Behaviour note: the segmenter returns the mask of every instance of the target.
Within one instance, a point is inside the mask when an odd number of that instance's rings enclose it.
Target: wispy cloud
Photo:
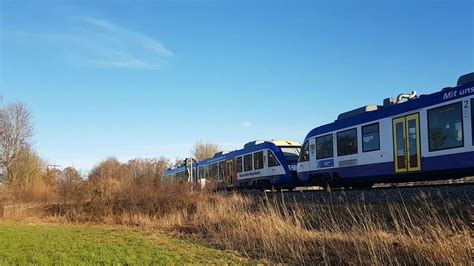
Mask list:
[[[84,62],[82,63],[86,66],[104,67],[121,68],[141,69],[146,70],[156,70],[161,69],[159,65],[146,61],[137,58],[132,55],[121,52],[112,51],[107,53],[103,53],[100,58],[82,58],[77,61]]]
[[[154,70],[158,70],[159,68],[158,66],[154,66],[148,63],[141,60],[135,59],[130,59],[128,60],[89,60],[85,63],[87,64],[97,66],[107,67],[120,68],[126,68],[143,69]]]
[[[116,31],[121,29],[114,24],[110,22],[103,19],[96,18],[92,17],[79,17],[78,19],[93,25],[103,28],[107,30]]]
[[[252,123],[247,121],[246,122],[242,122],[241,125],[241,127],[246,128],[248,128],[252,126]]]
[[[72,24],[67,24],[62,32],[13,32],[15,37],[34,38],[47,43],[56,47],[55,51],[59,55],[67,57],[67,61],[79,66],[110,68],[120,68],[150,70],[157,70],[161,68],[161,65],[174,56],[173,52],[167,48],[160,42],[152,37],[127,28],[101,18],[93,17],[77,17],[72,20]]]
[[[127,29],[119,26],[109,21],[102,19],[91,17],[80,17],[79,20],[91,26],[104,30],[110,34],[114,35],[120,39],[139,45],[143,48],[147,49],[156,54],[160,56],[168,57],[173,56],[173,53],[169,50],[160,42],[142,34]]]
[[[149,38],[143,38],[142,41],[142,45],[147,48],[153,51],[158,54],[162,55],[163,56],[173,56],[173,53],[166,48],[160,43]]]

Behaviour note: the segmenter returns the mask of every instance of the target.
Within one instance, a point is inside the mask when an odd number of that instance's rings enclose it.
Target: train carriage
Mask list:
[[[292,189],[296,186],[298,181],[296,172],[298,157],[301,145],[293,141],[284,140],[280,141],[259,141],[247,143],[242,150],[234,151],[233,156],[235,159],[236,170],[235,177],[235,186],[240,187],[244,187],[264,189],[272,189],[270,188],[280,189],[285,188]]]
[[[461,76],[456,87],[447,88],[433,94],[417,97],[415,93],[400,96],[395,99],[386,99],[383,106],[367,106],[341,114],[335,122],[314,129],[307,134],[300,155],[298,165],[298,178],[306,185],[341,187],[370,186],[375,183],[384,182],[399,182],[421,180],[455,178],[474,175],[474,141],[473,137],[474,111],[474,73]]]
[[[285,140],[279,141],[255,141],[247,143],[244,148],[236,151],[219,153],[212,158],[199,162],[197,169],[198,176],[197,179],[202,185],[208,183],[214,183],[220,189],[240,189],[244,188],[251,189],[280,189],[284,188],[293,189],[296,185],[298,181],[296,171],[297,162],[301,145],[293,141]]]
[[[229,169],[226,163],[231,158],[229,152],[225,151],[214,154],[212,158],[199,162],[197,166],[197,177],[196,181],[200,184],[202,188],[212,185],[218,188],[224,188],[228,186],[229,181],[225,181],[229,179],[230,173],[232,173],[232,169]]]
[[[208,187],[220,189],[281,189],[283,188],[292,189],[298,185],[298,180],[296,171],[301,144],[293,141],[285,140],[273,141],[255,141],[247,143],[243,149],[230,152],[220,152],[215,154],[212,158],[192,164],[192,170],[187,166],[183,166],[173,169],[168,169],[163,176],[162,180],[180,181],[185,180],[199,185],[201,188]],[[190,178],[190,169],[194,175]]]

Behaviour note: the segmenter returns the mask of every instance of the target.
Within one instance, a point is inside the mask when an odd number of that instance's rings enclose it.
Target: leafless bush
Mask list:
[[[55,198],[56,173],[47,169],[46,164],[36,153],[29,149],[26,148],[19,151],[15,161],[9,166],[9,183],[4,185],[14,197],[17,202],[27,202],[36,201],[47,202]]]
[[[122,224],[122,217],[135,217],[142,216],[154,219],[178,212],[191,210],[195,208],[197,199],[202,196],[200,194],[191,192],[191,186],[186,184],[173,184],[155,185],[130,183],[117,189],[108,197],[100,198],[92,197],[81,202],[77,201],[70,201],[66,203],[55,204],[51,205],[49,210],[51,214],[63,216],[70,222],[98,222],[115,221]]]
[[[127,166],[122,164],[114,157],[111,157],[97,164],[91,171],[88,178],[88,185],[93,197],[102,200],[106,200],[111,198],[115,191],[117,191],[123,183],[129,181],[131,178],[131,174],[130,170]]]
[[[132,178],[134,183],[139,184],[155,184],[159,181],[161,176],[165,171],[169,163],[169,159],[163,157],[159,157],[161,158],[145,159],[139,158],[128,161],[127,165],[131,173]]]
[[[57,185],[58,195],[60,199],[63,204],[71,203],[81,203],[88,199],[90,196],[89,192],[87,188],[87,181],[83,180],[80,174],[77,170],[72,167],[69,167],[64,169],[59,180]]]

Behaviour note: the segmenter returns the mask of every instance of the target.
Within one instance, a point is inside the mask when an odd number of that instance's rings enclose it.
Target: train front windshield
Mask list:
[[[290,146],[286,147],[280,147],[281,150],[288,164],[293,165],[298,163],[298,160],[300,152],[300,147],[298,146]]]

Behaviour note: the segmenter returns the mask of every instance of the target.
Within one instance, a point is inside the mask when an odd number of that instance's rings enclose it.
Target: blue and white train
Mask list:
[[[257,141],[246,144],[242,150],[218,153],[212,158],[192,164],[192,167],[182,167],[168,170],[163,177],[164,180],[190,181],[203,186],[207,183],[213,183],[222,188],[293,189],[297,186],[348,187],[369,187],[376,183],[384,183],[457,178],[474,175],[474,72],[459,78],[457,86],[446,88],[433,94],[417,96],[415,92],[411,94],[402,94],[395,98],[385,99],[383,105],[366,106],[341,114],[335,122],[315,128],[308,133],[302,146],[294,141]]]
[[[212,158],[195,163],[193,163],[191,168],[184,166],[173,169],[168,169],[161,179],[165,180],[183,181],[182,177],[189,177],[185,179],[203,187],[212,184],[212,187],[223,189],[291,189],[299,185],[296,171],[301,144],[287,140],[271,141],[255,141],[247,143],[243,149],[227,152],[222,152],[215,154]]]
[[[445,88],[438,92],[417,97],[415,93],[400,96],[395,99],[390,98],[385,100],[383,106],[367,106],[341,114],[335,122],[318,127],[310,131],[305,138],[299,158],[298,167],[298,176],[303,185],[316,185],[324,187],[347,187],[370,186],[376,183],[455,178],[474,175],[474,72],[459,78],[457,86]]]

